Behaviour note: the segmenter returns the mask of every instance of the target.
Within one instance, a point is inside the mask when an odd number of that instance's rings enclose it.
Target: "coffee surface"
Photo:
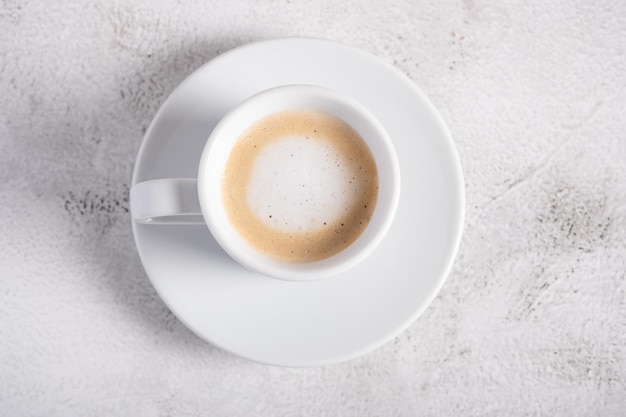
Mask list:
[[[234,227],[247,241],[263,253],[284,261],[304,263],[325,259],[345,249],[360,236],[368,224],[374,210],[378,193],[378,179],[375,161],[367,145],[357,132],[342,120],[323,112],[308,110],[278,112],[262,119],[249,128],[239,139],[233,148],[227,162],[223,180],[222,191],[227,212]]]

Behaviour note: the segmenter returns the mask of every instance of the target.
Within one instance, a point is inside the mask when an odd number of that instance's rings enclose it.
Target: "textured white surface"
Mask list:
[[[624,415],[626,408],[626,15],[626,2],[504,2],[447,0],[442,2],[325,1],[304,3],[286,1],[82,3],[3,2],[0,15],[0,416],[59,415],[365,416],[462,415]],[[136,255],[130,227],[127,193],[134,161],[143,133],[161,104],[178,83],[207,60],[235,46],[256,40],[295,35],[325,37],[366,49],[400,68],[429,96],[442,113],[456,141],[466,176],[467,206],[466,229],[455,268],[434,304],[404,333],[389,344],[360,359],[333,366],[307,369],[285,369],[254,364],[217,350],[201,341],[176,320],[155,294]]]

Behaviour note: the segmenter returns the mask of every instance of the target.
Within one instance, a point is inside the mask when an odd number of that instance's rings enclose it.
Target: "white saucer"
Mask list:
[[[146,271],[158,293],[177,317],[197,335],[214,345],[240,356],[263,363],[287,366],[309,366],[342,361],[362,355],[392,339],[412,323],[437,295],[452,265],[461,238],[464,208],[464,190],[460,163],[449,132],[433,106],[411,81],[396,69],[369,54],[341,44],[317,39],[289,38],[256,43],[237,48],[214,59],[194,73],[175,90],[161,108],[145,136],[134,171],[133,183],[152,179],[172,177],[195,177],[202,148],[212,128],[227,111],[250,95],[272,87],[288,84],[314,84],[341,91],[357,99],[372,111],[383,124],[394,142],[400,163],[403,185],[397,216],[386,238],[369,258],[347,273],[332,279],[302,283],[277,280],[253,273],[238,265],[221,250],[205,226],[165,226],[133,224],[136,243]]]

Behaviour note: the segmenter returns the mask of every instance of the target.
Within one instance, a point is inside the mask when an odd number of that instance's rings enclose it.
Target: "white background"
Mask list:
[[[170,416],[193,415],[228,416],[346,416],[491,415],[624,416],[626,405],[626,3],[619,1],[353,1],[299,1],[80,2],[6,2],[0,6],[0,416]],[[367,50],[399,68],[429,96],[449,126],[459,151],[466,180],[467,205],[466,226],[457,261],[439,296],[419,319],[395,340],[364,357],[337,365],[304,369],[287,369],[256,364],[215,349],[188,331],[157,297],[136,254],[128,211],[128,191],[135,157],[145,131],[161,103],[185,77],[211,58],[243,43],[286,36],[312,36],[336,40]]]

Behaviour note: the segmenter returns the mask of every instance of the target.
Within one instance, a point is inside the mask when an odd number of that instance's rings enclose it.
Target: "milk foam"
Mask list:
[[[378,194],[378,177],[375,161],[367,145],[357,132],[339,118],[317,111],[304,110],[282,112],[268,116],[250,127],[235,144],[227,161],[222,187],[224,204],[234,228],[253,246],[270,256],[290,262],[311,262],[329,257],[340,252],[354,242],[366,228],[374,210]]]
[[[248,186],[247,199],[252,210],[264,223],[273,228],[289,232],[310,232],[324,227],[336,221],[349,210],[357,197],[360,187],[357,180],[357,176],[345,158],[330,142],[307,136],[293,136],[280,139],[267,145],[256,159]]]

